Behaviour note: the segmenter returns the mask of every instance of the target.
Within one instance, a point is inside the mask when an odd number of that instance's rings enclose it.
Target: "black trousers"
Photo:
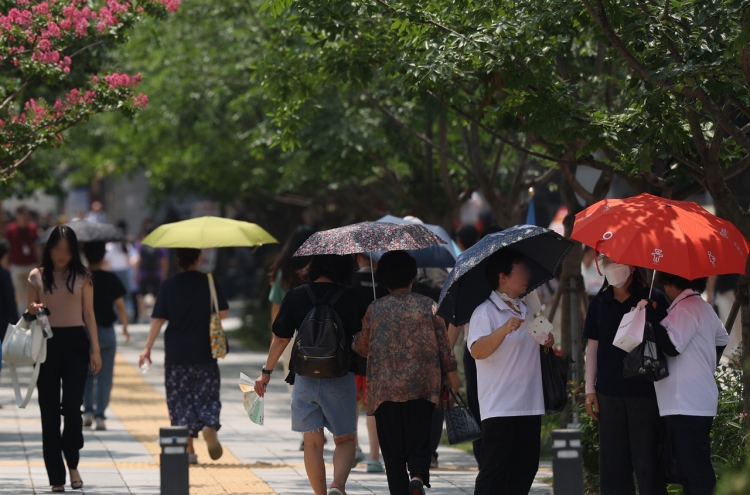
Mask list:
[[[438,457],[437,450],[438,446],[439,446],[443,431],[443,426],[445,419],[445,412],[442,406],[434,408],[432,416],[430,436],[430,451],[432,456]]]
[[[40,369],[37,385],[42,427],[43,455],[49,479],[50,485],[64,485],[66,481],[66,472],[62,457],[64,455],[69,469],[77,469],[80,450],[84,444],[81,409],[90,359],[90,342],[83,327],[52,328],[53,337],[47,341],[47,357]],[[61,435],[61,414],[64,418],[64,429]]]
[[[466,389],[468,406],[478,424],[481,424],[481,417],[479,405],[477,375],[476,362],[469,350],[466,344],[463,357],[464,371],[466,379]],[[481,471],[481,458],[482,438],[473,441],[474,456]]]
[[[375,413],[378,436],[385,466],[390,495],[408,495],[408,486],[412,477],[418,476],[423,479],[425,486],[429,487],[429,471],[431,458],[430,441],[430,433],[432,416],[435,404],[423,399],[419,399],[400,403],[396,402],[385,402],[380,405]]]
[[[662,424],[659,414],[656,397],[617,397],[598,394],[598,400],[601,409],[598,420],[600,443],[600,482],[602,495],[635,495],[634,472],[640,495],[667,495],[666,485],[658,455],[658,445]]]
[[[529,416],[497,417],[482,420],[483,439],[481,456],[482,467],[476,480],[474,495],[528,495],[539,467],[541,422],[541,415]]]
[[[716,477],[710,459],[710,449],[711,443],[710,434],[714,417],[689,416],[685,415],[666,416],[668,426],[671,430],[674,444],[674,449],[678,479],[684,490],[684,495],[712,495],[716,485]]]

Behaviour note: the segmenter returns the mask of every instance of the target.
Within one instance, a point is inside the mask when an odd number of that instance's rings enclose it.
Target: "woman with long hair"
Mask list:
[[[54,228],[45,246],[41,266],[30,272],[27,314],[23,316],[28,320],[34,319],[43,306],[49,310],[49,321],[53,335],[47,342],[47,359],[41,366],[37,384],[42,425],[43,455],[50,483],[53,492],[63,492],[66,479],[64,456],[70,475],[72,489],[82,489],[83,482],[78,471],[79,452],[83,445],[81,408],[89,368],[95,375],[101,368],[102,362],[93,302],[94,297],[91,276],[81,260],[76,234],[67,226],[61,225]],[[64,417],[64,431],[60,431],[60,416]],[[62,385],[62,401],[60,393]]]

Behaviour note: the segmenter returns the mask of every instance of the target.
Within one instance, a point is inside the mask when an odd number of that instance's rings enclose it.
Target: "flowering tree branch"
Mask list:
[[[16,5],[7,12],[0,12],[0,135],[0,179],[9,178],[38,148],[53,146],[60,142],[64,131],[98,113],[118,110],[130,116],[148,104],[147,95],[134,92],[141,80],[141,76],[115,73],[91,77],[85,86],[69,89],[52,103],[31,95],[36,84],[47,84],[52,87],[65,86],[74,58],[107,41],[119,42],[125,40],[125,33],[146,15],[162,18],[179,8],[180,0],[104,0],[96,7],[86,0],[17,0]]]

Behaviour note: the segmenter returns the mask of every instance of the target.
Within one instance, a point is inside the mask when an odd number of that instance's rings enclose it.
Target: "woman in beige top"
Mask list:
[[[79,452],[83,445],[81,406],[89,368],[95,375],[100,369],[102,364],[93,304],[93,286],[89,272],[81,262],[77,238],[72,229],[63,225],[53,230],[45,247],[41,266],[33,270],[29,276],[28,308],[24,318],[33,320],[41,307],[47,307],[49,311],[49,321],[53,335],[47,342],[47,359],[41,366],[37,383],[38,397],[42,420],[43,454],[52,492],[63,492],[66,479],[65,466],[62,458],[64,454],[70,474],[72,489],[80,489],[84,485],[78,472]],[[60,432],[60,421],[61,411],[65,421],[64,431]],[[59,396],[62,382],[62,400]]]

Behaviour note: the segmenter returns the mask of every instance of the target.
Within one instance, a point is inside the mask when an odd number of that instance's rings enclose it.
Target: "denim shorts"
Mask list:
[[[301,433],[316,431],[325,427],[332,433],[335,438],[355,433],[357,429],[356,394],[355,375],[350,372],[346,376],[337,378],[320,378],[296,376],[292,396],[291,406],[292,412],[292,430]]]

